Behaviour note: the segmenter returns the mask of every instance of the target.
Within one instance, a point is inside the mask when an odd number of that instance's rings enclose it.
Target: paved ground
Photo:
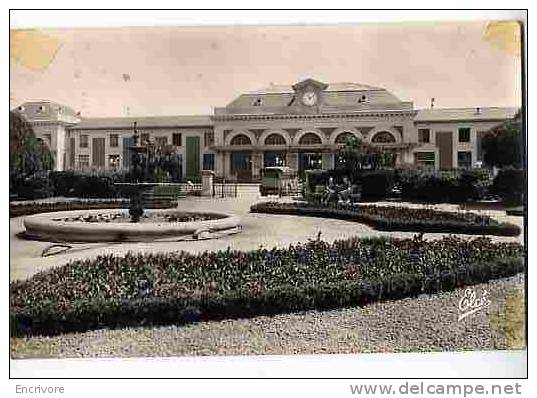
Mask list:
[[[323,240],[331,241],[352,236],[378,236],[385,235],[399,237],[411,237],[415,233],[376,231],[365,225],[347,221],[279,215],[248,214],[251,204],[268,199],[260,197],[253,192],[249,192],[236,199],[232,198],[219,198],[215,199],[191,197],[179,200],[178,208],[191,211],[200,210],[212,210],[235,213],[240,216],[243,228],[241,233],[211,240],[167,242],[100,244],[73,244],[71,249],[64,253],[48,257],[40,256],[44,249],[51,245],[47,242],[40,242],[21,239],[16,235],[24,230],[22,217],[10,219],[10,280],[24,279],[42,270],[55,266],[60,266],[71,260],[82,258],[90,258],[105,253],[124,254],[129,251],[162,252],[181,250],[196,252],[224,249],[228,247],[245,250],[251,250],[260,247],[285,247],[292,243],[302,242],[316,238],[319,231]],[[506,216],[504,211],[475,211],[487,214],[499,220],[511,222],[523,226],[523,217]],[[426,205],[430,207],[453,211],[459,211],[458,205]],[[508,237],[490,237],[497,241],[523,241],[522,235],[516,238]],[[424,234],[425,239],[436,239],[446,234]],[[418,207],[425,205],[400,203],[395,205]],[[394,203],[381,203],[379,205],[394,205]]]
[[[474,286],[475,293],[481,297],[485,288],[489,294],[490,306],[471,315],[459,322],[458,303],[465,291],[461,289],[450,292],[373,304],[368,306],[327,311],[315,311],[214,322],[203,322],[180,327],[172,326],[149,328],[129,328],[121,330],[98,330],[52,337],[17,338],[11,340],[11,350],[13,358],[33,358],[165,356],[291,354],[383,352],[519,349],[525,345],[524,328],[524,278],[522,274],[514,277]]]

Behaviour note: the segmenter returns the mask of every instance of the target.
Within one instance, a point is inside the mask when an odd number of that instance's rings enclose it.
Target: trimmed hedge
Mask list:
[[[485,197],[492,183],[491,177],[488,171],[483,169],[477,169],[473,170],[433,171],[403,171],[398,174],[398,182],[401,187],[402,195],[403,200],[428,202],[431,203],[460,203],[472,200],[479,200]]]
[[[462,239],[451,237],[429,242],[416,237],[412,239],[388,239],[384,238],[339,240],[331,244],[317,240],[280,249],[263,249],[247,252],[229,250],[196,254],[183,252],[163,254],[128,254],[122,257],[105,255],[89,260],[80,260],[39,273],[27,280],[10,283],[10,328],[12,336],[61,333],[108,327],[121,327],[132,325],[178,324],[203,320],[362,305],[379,300],[394,299],[441,291],[517,274],[525,270],[523,247],[517,243],[492,243],[488,238]]]
[[[356,206],[344,204],[340,204],[333,206],[326,206],[304,202],[285,203],[277,202],[262,202],[251,206],[250,211],[254,213],[281,214],[308,216],[324,218],[332,218],[359,222],[370,226],[378,230],[385,231],[419,232],[428,233],[451,233],[508,236],[518,236],[521,231],[517,225],[506,223],[500,223],[490,217],[467,212],[458,213],[428,209],[417,209],[393,206],[360,205]]]
[[[110,200],[106,201],[100,200],[85,201],[83,200],[59,202],[39,202],[19,204],[10,203],[9,214],[10,218],[41,213],[63,211],[102,209],[106,209],[129,208],[129,199],[119,199],[117,200]],[[160,199],[147,204],[146,208],[160,209],[176,207],[176,201]]]

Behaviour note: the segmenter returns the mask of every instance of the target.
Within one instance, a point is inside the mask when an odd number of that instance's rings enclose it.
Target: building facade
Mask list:
[[[135,121],[142,142],[149,140],[159,145],[171,145],[182,159],[181,174],[186,178],[197,178],[203,169],[214,170],[218,177],[246,181],[258,179],[263,166],[286,165],[300,171],[315,168],[330,169],[337,165],[339,149],[350,136],[393,153],[398,166],[443,169],[479,167],[482,161],[481,138],[491,128],[514,117],[517,108],[488,108],[414,109],[412,102],[402,101],[384,88],[352,83],[338,83],[328,84],[311,79],[307,79],[290,86],[276,86],[240,95],[225,107],[215,109],[213,115],[155,117],[83,118],[65,106],[46,101],[28,102],[17,108],[33,126],[37,136],[49,145],[55,157],[57,170],[120,170],[129,166],[128,148],[132,143],[133,125]]]

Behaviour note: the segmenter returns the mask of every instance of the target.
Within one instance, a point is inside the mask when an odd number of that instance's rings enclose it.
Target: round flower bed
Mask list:
[[[326,206],[304,202],[264,202],[252,205],[250,211],[254,213],[280,214],[308,216],[326,218],[333,218],[359,222],[370,226],[378,230],[387,231],[419,232],[428,233],[452,233],[507,236],[517,236],[521,233],[520,226],[508,223],[501,223],[490,217],[468,212],[452,212],[429,209],[421,209],[391,206],[359,205],[348,205]]]
[[[446,290],[513,275],[524,271],[524,249],[519,243],[493,243],[488,238],[464,239],[451,237],[429,242],[417,237],[413,239],[350,239],[333,242],[312,241],[282,249],[263,249],[247,252],[230,250],[197,254],[183,252],[163,254],[131,254],[121,257],[104,255],[94,259],[77,261],[39,273],[27,280],[10,283],[10,322],[12,335],[52,334],[91,329],[132,325],[178,324],[193,321],[270,314],[311,309],[323,309],[362,305],[378,300],[395,299]]]

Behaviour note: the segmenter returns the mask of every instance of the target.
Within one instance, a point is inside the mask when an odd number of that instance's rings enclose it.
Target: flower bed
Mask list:
[[[164,254],[131,254],[121,257],[106,255],[90,260],[80,260],[36,274],[31,279],[10,283],[10,322],[12,335],[52,334],[82,330],[133,325],[178,324],[201,320],[229,318],[315,309],[325,309],[361,305],[379,300],[394,299],[441,291],[517,274],[524,271],[523,248],[519,243],[494,243],[483,237],[471,240],[450,237],[428,242],[417,237],[413,239],[355,238],[333,242],[311,241],[281,249],[263,249],[247,252],[229,250],[196,254],[183,252]]]
[[[395,206],[351,205],[326,206],[304,202],[287,203],[275,202],[263,202],[251,206],[250,211],[254,213],[283,214],[342,219],[366,224],[378,230],[387,231],[397,231],[439,233],[452,233],[507,236],[518,236],[521,232],[519,226],[509,223],[501,223],[488,216],[484,216],[469,212],[451,212],[428,209],[418,209]]]
[[[62,211],[79,210],[105,209],[124,208],[129,208],[129,199],[117,199],[115,200],[77,200],[61,202],[37,202],[18,204],[10,203],[10,218],[41,213]],[[176,202],[169,200],[161,200],[157,201],[153,201],[146,207],[151,208],[171,208],[176,206]]]

